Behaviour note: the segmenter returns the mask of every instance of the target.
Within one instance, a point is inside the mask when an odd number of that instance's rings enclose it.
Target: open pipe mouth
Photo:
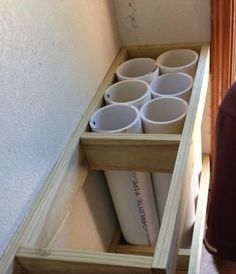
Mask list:
[[[165,68],[182,68],[190,66],[194,64],[198,61],[198,55],[195,51],[188,49],[175,49],[173,50],[172,50],[165,52],[158,57],[157,60],[156,59],[158,65]]]
[[[125,81],[118,82],[112,85],[106,90],[104,94],[104,98],[106,102],[106,104],[123,103],[127,103],[135,106],[139,109],[144,103],[150,100],[151,100],[151,91],[148,84],[145,82],[141,80],[123,80]]]
[[[182,99],[174,97],[160,97],[148,102],[141,108],[140,113],[143,122],[155,125],[166,125],[174,123],[181,120],[182,119],[186,116],[188,104]]]
[[[159,68],[157,64],[156,60],[155,60],[151,58],[136,58],[125,61],[120,65],[119,65],[116,71],[116,74],[119,81],[135,79],[145,80],[143,81],[149,82],[153,79],[159,75]]]
[[[193,85],[193,78],[189,75],[185,73],[168,73],[163,75],[162,75],[153,80],[150,84],[151,91],[153,98],[157,97],[166,96],[172,96],[179,97],[185,99],[184,97],[185,97],[184,95],[189,93],[189,96],[186,95],[186,97],[190,97],[190,93],[192,89]]]
[[[174,72],[183,72],[188,74],[194,77],[196,71],[198,59],[198,53],[192,50],[188,49],[176,49],[165,52],[158,57],[156,61],[160,69],[160,73],[162,74]]]
[[[139,124],[141,125],[140,116],[139,112],[137,108],[133,106],[125,104],[113,104],[101,108],[96,111],[92,116],[89,123],[91,130],[95,132],[103,132],[112,133],[127,132],[133,128],[134,127],[135,129],[137,124],[137,130],[140,131],[141,126],[139,126]]]

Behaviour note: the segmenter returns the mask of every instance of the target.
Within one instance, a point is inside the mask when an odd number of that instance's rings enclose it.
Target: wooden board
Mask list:
[[[174,44],[168,44],[156,45],[128,46],[124,47],[127,49],[128,53],[128,58],[147,57],[149,57],[155,59],[161,54],[168,50],[180,48],[186,48],[191,49],[199,53],[200,53],[201,45],[200,43],[193,43],[183,44],[178,43]]]
[[[173,172],[174,167],[181,135],[145,134],[109,134],[87,133],[81,134],[81,142],[91,169],[104,170],[125,170],[146,171]]]
[[[205,223],[207,203],[208,197],[208,193],[210,177],[210,162],[209,155],[204,155],[203,160],[203,164],[200,183],[200,188],[198,200],[197,204],[196,217],[193,234],[191,250],[190,255],[190,259],[188,271],[189,274],[198,274],[200,270],[200,268],[202,249],[203,242],[202,240],[204,236]]]
[[[133,256],[127,255],[106,253],[84,252],[56,251],[44,249],[43,250],[27,249],[21,248],[17,254],[16,260],[19,265],[30,274],[72,274],[76,273],[91,274],[103,274],[107,273],[120,274],[151,274],[151,268],[152,258],[145,256]]]
[[[132,245],[118,244],[115,250],[116,253],[134,255],[149,256],[153,256],[155,251],[155,248],[150,246],[136,246]],[[190,249],[180,249],[177,256],[177,264],[176,269],[179,271],[188,271],[188,268],[190,256]]]
[[[63,273],[67,274],[74,273],[77,271],[84,274],[97,273],[122,273],[126,274],[133,273],[152,273],[151,264],[152,257],[147,257],[153,255],[154,250],[152,247],[136,246],[117,246],[117,253],[121,250],[121,254],[116,254],[88,252],[57,251],[46,249],[37,250],[33,249],[21,248],[17,254],[16,258],[14,274],[23,273],[20,271],[27,271],[25,272],[34,274],[38,273],[43,274]],[[178,262],[177,273],[187,273],[187,271],[189,260],[190,250],[181,249],[178,256]],[[145,254],[142,256],[135,256],[141,253]],[[135,255],[131,257],[130,254]]]

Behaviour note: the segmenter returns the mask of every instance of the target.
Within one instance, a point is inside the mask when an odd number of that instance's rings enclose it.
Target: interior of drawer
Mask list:
[[[82,187],[78,192],[73,202],[71,209],[68,213],[69,214],[49,245],[48,248],[56,250],[71,250],[92,251],[107,252],[109,249],[113,238],[118,226],[118,223],[109,192],[103,173],[104,172],[94,171],[90,173]]]

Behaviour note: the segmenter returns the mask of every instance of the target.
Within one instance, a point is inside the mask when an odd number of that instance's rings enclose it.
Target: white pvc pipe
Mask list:
[[[112,85],[105,91],[104,96],[104,97],[106,104],[121,103],[127,103],[136,107],[140,109],[143,104],[151,100],[151,92],[148,84],[145,82],[141,80],[123,80],[125,81],[118,82]]]
[[[181,134],[183,127],[188,105],[183,99],[175,97],[159,97],[147,103],[142,107],[140,111],[143,127],[145,133],[168,134]],[[154,188],[158,210],[158,215],[161,221],[162,220],[164,212],[166,202],[172,177],[172,173],[153,173],[152,175],[154,186]],[[188,211],[186,214],[186,221],[184,229],[184,234],[182,242],[186,245],[187,240],[185,241],[184,237],[189,235],[189,227],[193,225],[195,213],[194,202],[194,197],[190,196]]]
[[[142,80],[149,83],[155,78],[159,75],[159,69],[155,60],[151,58],[135,58],[126,61],[119,65],[116,71],[116,74],[118,81],[128,80],[135,79]]]
[[[195,160],[193,168],[194,178],[192,186],[194,195],[195,195],[195,201],[196,201],[198,196],[199,190],[199,178],[202,168],[202,149],[201,134],[201,130],[199,130],[193,133],[195,137],[194,136],[193,143],[193,153]]]
[[[113,201],[124,238],[129,243],[137,245],[155,245],[159,230],[159,225],[155,200],[151,177],[149,173],[139,172],[117,171],[105,171],[105,174]],[[125,104],[113,104],[104,107],[96,111],[92,116],[90,120],[90,126],[93,131],[98,132],[119,133],[117,132],[142,133],[142,125],[138,109],[136,107]]]
[[[156,201],[158,212],[159,219],[160,223],[162,221],[165,208],[166,202],[168,195],[169,189],[171,182],[172,177],[172,173],[168,173],[161,172],[157,173],[152,173],[152,176]]]
[[[196,177],[196,173],[193,169],[193,173],[190,183],[189,181],[190,185],[189,197],[188,195],[187,200],[188,206],[186,212],[184,225],[183,232],[181,240],[181,245],[180,243],[181,248],[190,248],[192,239],[193,225],[195,221],[195,215],[196,209],[195,211],[196,199],[197,199],[196,194],[196,190],[195,186],[197,182],[195,181],[199,179]]]
[[[174,97],[159,97],[147,103],[142,107],[140,111],[143,127],[145,133],[168,134],[178,134],[182,132],[183,125],[187,110],[187,103],[182,99]],[[165,206],[166,200],[168,195],[169,187],[171,182],[172,174],[170,173],[153,173],[152,175],[158,211],[158,215],[161,221],[163,217]]]
[[[182,72],[188,74],[194,78],[197,66],[198,58],[198,53],[192,50],[188,49],[174,49],[165,52],[158,57],[156,61],[157,61],[157,63],[160,68],[160,74],[172,73],[177,72]]]
[[[170,134],[178,134],[182,133],[182,130],[187,110],[188,105],[183,99],[175,97],[160,97],[150,101],[143,105],[143,106],[140,110],[141,117],[143,125],[144,132],[147,133]]]
[[[187,103],[190,100],[193,83],[193,79],[190,75],[183,73],[168,73],[158,77],[151,82],[150,85],[152,96],[152,98],[156,98],[164,96],[171,96],[178,97],[184,99]]]
[[[196,166],[198,174],[198,176],[201,172],[202,168],[202,137],[201,130],[199,130],[195,133],[196,135],[196,140],[197,140],[194,145],[195,146],[194,148],[197,161],[197,166],[196,164],[197,168]]]
[[[91,129],[95,132],[118,133],[126,133],[124,132],[133,133],[138,133],[142,132],[142,126],[140,118],[139,111],[135,107],[124,104],[113,104],[101,108],[96,111],[91,117],[89,122]]]
[[[174,97],[159,97],[147,103],[142,107],[140,111],[143,127],[145,133],[168,134],[178,134],[182,132],[183,125],[187,110],[187,103],[182,99]],[[152,174],[158,210],[158,215],[161,221],[163,216],[165,207],[166,200],[168,195],[169,187],[171,182],[172,174],[168,173],[154,173]]]

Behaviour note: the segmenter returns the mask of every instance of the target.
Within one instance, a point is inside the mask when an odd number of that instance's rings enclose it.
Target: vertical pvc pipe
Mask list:
[[[149,85],[145,82],[141,80],[123,80],[125,81],[118,82],[112,85],[105,91],[104,96],[104,97],[106,104],[121,103],[126,103],[130,105],[132,105],[138,108],[139,109],[141,108],[143,104],[151,100],[151,91]]]
[[[157,65],[156,60],[155,60],[151,58],[135,58],[126,61],[119,65],[116,71],[116,74],[118,81],[128,80],[135,79],[142,80],[148,83],[149,83],[155,78],[159,75],[159,68]]]
[[[202,153],[201,130],[197,130],[199,131],[193,133],[195,137],[194,136],[193,143],[193,151],[195,160],[193,168],[193,173],[195,177],[191,186],[192,186],[194,195],[195,197],[195,201],[196,201],[198,196],[199,190],[199,178],[202,168]]]
[[[193,169],[192,179],[191,177],[190,186],[189,195],[187,200],[188,206],[186,211],[185,220],[182,237],[180,246],[182,247],[180,248],[190,248],[192,239],[193,226],[195,221],[195,215],[196,209],[195,211],[196,193],[196,188],[193,186],[197,183],[196,180],[197,179],[195,171]]]
[[[184,99],[187,103],[190,100],[193,83],[193,79],[190,75],[183,73],[168,73],[158,77],[151,82],[150,85],[152,96],[154,98],[156,98],[166,96],[171,96],[178,97]]]
[[[162,221],[163,216],[165,208],[166,202],[168,195],[169,189],[171,182],[172,177],[172,173],[152,173],[152,177],[154,186],[154,189],[156,200],[158,210],[158,214],[160,222]]]
[[[160,68],[160,74],[172,73],[177,72],[182,72],[188,74],[194,78],[197,66],[198,59],[198,55],[195,51],[188,49],[174,49],[165,52],[158,57],[157,59],[157,63]]]
[[[143,129],[145,133],[168,134],[181,134],[182,132],[188,104],[182,99],[174,97],[159,97],[147,103],[141,108],[140,112],[143,125]],[[152,175],[153,179],[156,201],[158,209],[158,213],[160,220],[162,220],[164,212],[167,197],[171,181],[172,175],[171,173],[153,173]],[[186,215],[186,222],[183,235],[189,235],[188,233],[194,222],[195,214],[194,203],[194,199],[191,194],[189,202],[189,210]],[[187,240],[183,239],[185,245]]]
[[[105,174],[113,201],[121,228],[124,237],[127,242],[138,245],[155,245],[159,230],[159,225],[154,195],[151,178],[149,173],[139,172],[117,171],[105,171]],[[90,126],[93,131],[98,132],[119,133],[123,132],[134,133],[142,133],[142,125],[138,109],[136,107],[125,104],[113,104],[104,107],[96,111],[92,116],[90,120]]]

